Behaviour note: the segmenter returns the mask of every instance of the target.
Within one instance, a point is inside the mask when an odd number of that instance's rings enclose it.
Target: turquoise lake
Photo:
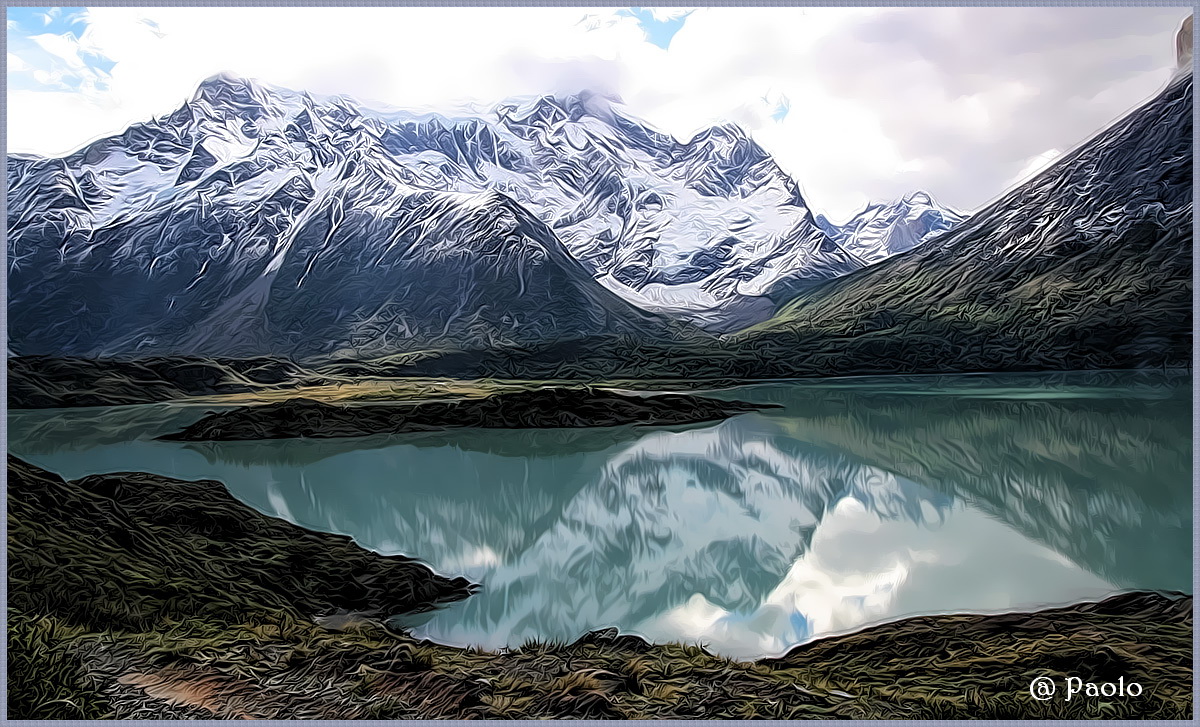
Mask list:
[[[535,639],[569,641],[592,629],[612,626],[658,641],[692,641],[737,658],[774,655],[809,639],[915,614],[1005,611],[1092,599],[1126,589],[1192,590],[1192,390],[1190,374],[1133,373],[867,378],[761,384],[705,393],[783,407],[692,427],[571,430],[474,430],[347,439],[198,444],[154,441],[219,407],[182,404],[8,412],[9,452],[70,479],[97,472],[142,471],[182,478],[220,480],[240,500],[258,510],[313,529],[341,533],[380,553],[413,555],[445,575],[462,575],[482,585],[477,596],[402,625],[438,642],[499,648]]]

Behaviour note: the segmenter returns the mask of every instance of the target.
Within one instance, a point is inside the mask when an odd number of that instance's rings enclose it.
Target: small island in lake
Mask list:
[[[326,403],[298,397],[269,405],[240,407],[231,411],[210,414],[179,432],[159,437],[169,441],[235,441],[267,439],[356,437],[377,434],[437,431],[454,428],[502,428],[506,429],[602,427],[624,425],[681,425],[719,420],[739,414],[772,408],[776,405],[717,400],[685,394],[634,395],[599,389],[562,387],[498,393],[486,397],[412,403],[347,406]]]

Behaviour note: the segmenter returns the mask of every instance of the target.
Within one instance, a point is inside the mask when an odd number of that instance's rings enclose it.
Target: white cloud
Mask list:
[[[666,50],[650,43],[636,19],[584,8],[102,8],[86,11],[88,26],[77,46],[48,39],[39,42],[72,69],[79,69],[81,48],[116,61],[106,90],[82,93],[9,91],[9,142],[11,150],[59,155],[135,122],[176,109],[202,79],[222,70],[280,86],[347,95],[403,107],[441,107],[475,102],[491,104],[510,96],[569,91],[585,85],[622,96],[632,113],[683,139],[720,120],[742,122],[801,184],[815,209],[842,219],[866,202],[922,187],[960,207],[972,208],[992,197],[1036,149],[1066,148],[1153,92],[1172,67],[1176,8],[1077,9],[1092,25],[1061,25],[1077,35],[1027,47],[1030,17],[1048,9],[701,8],[691,13]],[[1072,73],[1094,74],[1099,93],[1085,103],[1046,93],[1047,75],[1060,63],[1061,46],[1096,55],[1094,63],[1078,63]],[[999,29],[1001,40],[972,37],[961,29],[985,24]],[[789,98],[790,110],[780,122],[764,99]],[[893,28],[895,19],[913,19],[908,29],[880,36],[877,27]],[[658,20],[680,17],[688,9],[654,10]],[[975,54],[980,68],[999,68],[994,77],[962,60]],[[1129,17],[1159,19],[1128,30]],[[1121,65],[1131,59],[1143,64],[1136,73]],[[1072,113],[1054,115],[1071,102]]]
[[[794,563],[782,583],[766,598],[766,604],[803,613],[813,636],[849,631],[867,624],[916,614],[960,611],[991,612],[1106,595],[1116,587],[983,513],[969,508],[954,508],[940,525],[883,519],[852,498],[842,499],[819,525],[808,552]]]
[[[48,85],[61,84],[68,75],[79,82],[79,92],[88,95],[94,94],[101,90],[105,75],[95,69],[83,58],[83,54],[92,51],[72,35],[42,34],[28,38],[46,54],[54,65],[54,69],[45,69],[35,72],[35,77],[41,78],[50,77],[53,81],[42,81]]]
[[[638,630],[655,641],[683,639],[705,642],[720,653],[744,658],[782,654],[797,643],[912,615],[945,612],[996,612],[1102,597],[1118,588],[980,511],[959,505],[938,515],[926,504],[924,522],[882,517],[853,497],[844,497],[822,516],[808,549],[793,562],[786,575],[756,608],[738,614],[718,607],[699,594],[641,625]]]

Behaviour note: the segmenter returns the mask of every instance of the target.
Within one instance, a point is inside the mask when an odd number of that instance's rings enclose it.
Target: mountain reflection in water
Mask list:
[[[538,639],[572,640],[591,629],[612,626],[659,641],[701,642],[724,654],[747,657],[776,654],[803,640],[909,614],[1025,608],[1091,598],[1127,588],[1191,589],[1191,387],[1187,374],[1075,374],[1050,376],[889,378],[755,385],[713,395],[783,404],[785,408],[691,428],[483,431],[354,439],[185,444],[151,440],[202,415],[206,409],[159,406],[9,413],[10,451],[70,478],[97,471],[138,470],[179,477],[218,479],[247,504],[305,526],[348,534],[368,549],[417,555],[445,575],[462,574],[484,585],[480,593],[413,626],[416,633],[447,643],[503,647]]]

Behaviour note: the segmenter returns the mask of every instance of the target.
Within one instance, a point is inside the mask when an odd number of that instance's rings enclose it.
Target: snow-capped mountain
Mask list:
[[[341,100],[318,104],[305,95],[276,93],[249,82],[219,76],[204,83],[190,101],[171,115],[95,143],[64,159],[8,158],[10,349],[22,354],[115,355],[142,353],[225,355],[374,355],[432,347],[480,347],[529,344],[604,333],[662,330],[660,322],[601,287],[547,226],[500,189],[466,189],[444,182],[444,168],[463,173],[496,147],[482,126],[426,136],[443,144],[447,153],[410,152],[397,159],[404,127],[365,117]]]
[[[662,335],[665,314],[721,331],[763,320],[805,286],[861,268],[865,262],[836,240],[856,237],[823,232],[791,179],[738,126],[718,125],[682,143],[626,116],[616,102],[592,93],[503,104],[488,113],[451,117],[365,109],[343,97],[319,99],[222,74],[209,79],[176,111],[57,159],[8,157],[10,350],[20,354],[84,355],[175,354],[221,355],[370,356],[417,350],[529,345],[606,333]]]
[[[877,203],[869,205],[843,225],[833,225],[821,214],[816,219],[818,226],[837,244],[869,265],[909,250],[949,230],[964,220],[965,216],[951,209],[938,205],[927,192],[917,191],[888,204]]]

